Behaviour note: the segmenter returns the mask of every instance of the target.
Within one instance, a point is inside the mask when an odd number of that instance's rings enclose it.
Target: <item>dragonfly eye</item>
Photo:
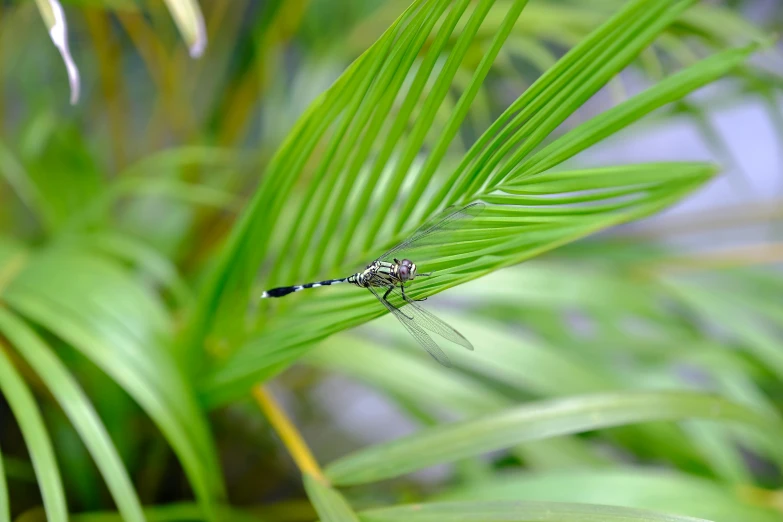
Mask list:
[[[410,275],[410,269],[409,265],[401,264],[398,269],[398,273],[400,277],[403,281],[407,281],[409,279]]]

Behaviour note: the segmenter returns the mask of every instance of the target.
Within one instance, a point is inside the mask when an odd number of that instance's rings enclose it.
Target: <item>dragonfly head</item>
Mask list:
[[[399,265],[398,273],[402,281],[408,281],[414,279],[416,275],[416,265],[407,259],[403,259]]]

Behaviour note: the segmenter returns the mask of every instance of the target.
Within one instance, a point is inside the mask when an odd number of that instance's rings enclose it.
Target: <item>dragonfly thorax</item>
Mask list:
[[[417,276],[417,269],[416,264],[406,259],[399,261],[395,259],[394,262],[375,261],[367,266],[363,271],[358,273],[351,277],[348,281],[360,287],[383,287],[396,286],[412,280]]]

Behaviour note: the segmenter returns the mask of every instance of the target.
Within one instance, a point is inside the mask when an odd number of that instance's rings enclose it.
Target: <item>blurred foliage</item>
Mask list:
[[[680,161],[594,167],[579,155],[632,126],[689,121],[725,168],[737,164],[709,116],[713,108],[761,99],[771,125],[782,134],[780,59],[768,36],[779,29],[781,10],[774,5],[758,24],[746,17],[760,7],[755,2],[701,3],[690,0],[417,0],[412,3],[378,0],[196,1],[63,0],[70,54],[80,73],[79,103],[71,107],[68,75],[54,30],[59,2],[0,2],[0,406],[0,522],[14,520],[354,520],[773,521],[783,513],[783,402],[780,200],[631,224],[673,205],[718,176],[722,165]],[[449,351],[456,368],[446,370],[427,358],[395,323],[385,312],[371,296],[352,287],[305,292],[277,302],[259,302],[263,288],[349,274],[446,207],[478,200],[490,206],[479,219],[415,261],[437,276],[412,284],[411,294],[451,304],[442,315],[474,342],[476,352]],[[417,472],[445,464],[436,478]]]

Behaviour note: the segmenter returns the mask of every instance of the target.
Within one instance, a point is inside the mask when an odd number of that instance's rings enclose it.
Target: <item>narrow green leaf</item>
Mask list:
[[[119,455],[103,425],[83,391],[74,378],[46,344],[21,320],[0,306],[0,331],[26,360],[48,387],[73,424],[102,474],[117,505],[125,520],[132,521],[145,521],[141,505]]]
[[[484,52],[482,58],[471,79],[469,84],[465,89],[431,152],[428,156],[411,189],[400,211],[393,229],[393,233],[399,233],[403,228],[413,209],[420,200],[425,190],[431,181],[438,167],[442,163],[450,145],[463,123],[489,71],[527,3],[527,0],[516,0],[506,7],[503,21],[495,34],[489,46]]]
[[[389,317],[380,321],[378,326],[388,333],[392,345],[381,348],[368,339],[361,340],[352,335],[337,335],[325,341],[305,359],[308,363],[362,380],[372,387],[386,392],[392,400],[401,404],[401,408],[418,413],[423,410],[437,417],[445,409],[463,418],[484,415],[512,406],[515,402],[489,384],[456,371],[444,372],[436,365],[416,346],[409,350],[396,349],[397,345],[416,344],[399,329],[397,321]],[[457,366],[467,368],[494,380],[503,380],[506,375],[502,371],[507,369],[512,377],[506,381],[524,390],[556,390],[553,382],[543,384],[546,380],[562,382],[571,380],[557,373],[563,363],[556,353],[550,358],[539,348],[516,338],[514,344],[505,336],[498,337],[493,324],[465,329],[465,316],[459,318],[446,316],[447,323],[460,325],[459,330],[470,338],[488,340],[480,352],[464,352],[480,356],[480,361],[463,357],[462,351],[448,354]],[[511,449],[512,453],[535,465],[564,466],[595,464],[602,461],[587,443],[574,437],[559,437],[555,439],[524,443]],[[522,357],[523,363],[512,356],[521,351],[534,353]],[[528,369],[524,377],[520,378],[518,367]],[[573,388],[585,387],[583,383],[576,382]]]
[[[617,467],[611,469],[573,469],[558,471],[539,471],[535,473],[504,473],[483,481],[457,487],[440,496],[438,500],[455,501],[535,501],[601,504],[653,510],[693,516],[717,522],[778,522],[781,516],[774,509],[757,505],[741,491],[722,483],[672,470]]]
[[[355,89],[354,95],[347,106],[337,129],[301,204],[297,219],[302,238],[290,262],[289,276],[316,271],[315,263],[320,261],[320,256],[309,256],[311,239],[329,233],[326,224],[335,217],[324,220],[332,194],[345,194],[345,188],[354,188],[349,179],[344,179],[343,172],[350,156],[354,153],[355,144],[362,136],[362,141],[358,149],[358,157],[366,156],[369,152],[371,143],[366,142],[366,138],[376,138],[385,115],[376,111],[381,97],[386,93],[385,85],[390,82],[389,76],[397,72],[400,53],[394,53],[396,46],[404,48],[417,37],[416,29],[428,22],[417,16],[393,38],[387,38],[380,41],[381,45],[376,49],[369,69]],[[357,174],[361,161],[348,170],[348,175]],[[291,241],[287,241],[283,251],[288,251]],[[386,113],[391,107],[384,103],[383,109]],[[375,124],[370,129],[365,126],[371,122]],[[309,267],[304,265],[305,261],[310,261]],[[376,114],[381,117],[374,121]],[[386,98],[387,103],[394,98]],[[316,247],[318,252],[324,247]],[[288,236],[293,240],[294,233]]]
[[[466,192],[473,193],[484,184],[497,165],[505,159],[504,167],[495,176],[496,180],[504,179],[508,170],[518,164],[575,110],[624,67],[681,12],[692,2],[634,0],[625,4],[618,12],[591,33],[547,71],[508,108],[471,148],[429,205],[427,213],[437,208],[444,197],[448,205],[457,202]],[[508,158],[508,153],[517,147],[517,151]]]
[[[721,77],[740,65],[760,47],[757,43],[738,49],[733,49],[717,54],[694,65],[666,79],[640,94],[590,120],[549,145],[513,169],[509,175],[511,177],[529,175],[533,173],[542,172],[563,162],[590,146],[613,134],[652,111],[681,98],[700,87]]]
[[[359,153],[354,153],[348,173],[340,173],[340,190],[336,197],[329,198],[329,193],[321,191],[321,201],[324,206],[332,200],[328,219],[321,229],[326,231],[335,229],[342,217],[350,195],[356,184],[364,185],[364,193],[359,208],[365,208],[374,184],[383,169],[407,123],[414,106],[410,92],[416,92],[424,88],[424,79],[435,63],[432,55],[437,55],[439,47],[445,44],[445,37],[428,50],[428,56],[420,66],[416,76],[389,132],[383,141],[383,150],[375,160],[372,171],[365,180],[360,174],[387,119],[391,119],[393,106],[413,64],[421,51],[429,34],[451,2],[438,1],[423,20],[410,24],[390,53],[382,74],[373,84],[373,96],[368,97],[365,105],[373,110],[373,116],[362,136]],[[347,248],[353,238],[352,233],[360,223],[362,214],[357,210],[347,228],[345,239],[335,252],[336,257],[341,260],[345,257]],[[450,20],[466,9],[466,1],[455,4],[440,30],[441,34],[448,31]],[[329,241],[329,234],[322,234],[320,242],[314,247],[315,251],[321,251]],[[319,268],[321,258],[311,256],[311,274]],[[291,270],[293,276],[307,274]],[[382,95],[380,103],[376,103],[373,98]],[[307,249],[300,249],[299,256],[306,253]],[[301,208],[307,208],[306,201],[302,201]],[[311,236],[305,233],[306,238]]]
[[[50,438],[35,400],[31,392],[4,351],[0,348],[0,388],[18,423],[29,452],[36,474],[46,512],[47,520],[51,522],[67,522],[69,517],[65,497],[64,488]]]
[[[385,189],[391,194],[398,194],[414,161],[419,154],[423,143],[433,124],[438,109],[443,102],[465,54],[488,12],[492,4],[492,0],[480,0],[475,3],[475,7],[438,75],[432,88],[422,105],[422,110],[411,130],[410,135]],[[388,214],[396,198],[385,197],[380,200],[373,210],[374,217],[366,228],[362,249],[367,250],[375,241],[375,236],[383,223],[388,219]],[[519,15],[516,5],[512,12]],[[453,26],[448,28],[447,32],[453,31]],[[454,22],[458,22],[459,17]]]
[[[455,366],[471,373],[483,376],[493,383],[502,383],[510,389],[516,389],[536,397],[556,397],[606,391],[621,388],[620,381],[608,372],[588,363],[551,343],[521,335],[516,328],[510,328],[497,321],[474,317],[474,311],[461,314],[443,313],[437,314],[449,324],[459,325],[459,331],[468,339],[480,340],[476,351],[452,350],[448,353]],[[373,350],[369,356],[365,356],[365,363],[372,365],[370,358],[376,357],[386,363],[363,371],[370,374],[380,373],[395,365],[393,361],[404,356],[396,354],[400,350],[390,349],[386,350]],[[398,345],[403,344],[411,340],[392,317],[384,318],[373,323]],[[413,380],[416,370],[411,369],[400,373],[391,372],[387,377],[376,375],[376,382],[383,383],[396,378],[416,389],[430,387],[424,378],[417,387]],[[463,409],[473,402],[466,395],[474,395],[474,400],[486,400],[480,392],[481,388],[474,390],[469,380],[458,397],[465,402]],[[420,351],[416,351],[421,372],[442,373],[438,367],[433,367]],[[329,357],[348,357],[343,348],[335,346],[330,340],[325,341],[330,348]],[[351,343],[345,343],[353,347],[349,356],[361,360],[361,353],[370,349]],[[440,377],[431,376],[435,384],[439,380],[457,378],[463,375],[452,376],[448,372]],[[489,413],[488,409],[469,409],[472,414]],[[458,379],[454,384],[459,388],[463,387]],[[510,406],[510,399],[505,400],[503,406]],[[426,400],[427,393],[423,392],[422,401]]]
[[[779,341],[776,334],[772,332],[770,327],[758,313],[748,312],[748,308],[744,306],[737,306],[733,299],[735,295],[720,289],[712,288],[708,284],[704,284],[679,278],[670,277],[662,280],[666,287],[670,289],[687,305],[692,308],[715,325],[730,332],[744,342],[743,346],[765,364],[766,368],[775,374],[779,379],[783,379],[783,353],[779,348]]]
[[[368,209],[376,187],[384,170],[390,167],[390,160],[396,148],[405,142],[404,133],[408,127],[414,110],[429,78],[448,42],[452,32],[458,21],[468,6],[465,1],[453,5],[434,38],[430,38],[426,54],[417,68],[415,77],[408,88],[402,104],[396,115],[391,127],[382,143],[381,148],[356,199],[355,208],[356,210],[347,226],[342,240],[337,248],[338,264],[344,261],[349,247],[360,224],[366,219],[365,214]],[[439,17],[442,13],[437,11],[433,13]],[[406,65],[410,68],[413,62]],[[417,44],[423,46],[423,41]]]
[[[623,393],[606,393],[533,403],[482,418],[438,427],[388,443],[377,445],[342,458],[329,465],[326,470],[328,477],[339,485],[366,483],[397,476],[433,465],[508,447],[519,442],[642,422],[683,420],[693,418],[743,422],[767,430],[774,426],[771,422],[753,411],[715,396],[685,392],[639,392],[630,391]]]
[[[358,522],[359,518],[353,511],[348,503],[338,491],[322,483],[317,479],[306,474],[303,477],[305,489],[322,522]]]
[[[117,382],[138,402],[160,429],[178,456],[198,498],[203,503],[205,512],[210,513],[215,500],[222,495],[222,484],[214,448],[204,415],[166,343],[169,320],[161,303],[141,286],[134,283],[115,265],[97,257],[66,248],[37,252],[6,289],[3,300],[12,308],[70,343]]]
[[[363,380],[377,389],[383,389],[394,396],[403,398],[422,407],[428,406],[434,409],[446,407],[456,412],[472,415],[490,411],[496,411],[509,405],[509,400],[473,379],[456,372],[443,372],[436,366],[429,364],[429,360],[420,358],[420,352],[410,353],[402,350],[374,348],[372,343],[347,334],[341,334],[325,341],[306,357],[306,362],[327,369],[340,372]],[[395,320],[391,327],[398,327]]]
[[[407,522],[438,522],[447,520],[453,522],[603,522],[710,522],[703,519],[614,506],[539,502],[498,502],[459,502],[420,504],[377,509],[360,513],[360,519],[364,522],[395,522],[403,520]]]
[[[266,173],[247,210],[233,228],[215,268],[207,282],[182,343],[186,350],[201,351],[205,336],[215,327],[224,335],[233,330],[237,336],[235,324],[230,324],[240,309],[245,309],[249,283],[257,271],[259,261],[264,254],[269,235],[277,223],[282,205],[294,185],[295,176],[274,173],[294,171],[303,168],[307,155],[315,148],[320,135],[339,111],[339,107],[347,101],[346,84],[366,67],[372,48],[358,59],[328,91],[314,101],[291,131],[280,148],[285,154],[278,153],[271,160]],[[257,227],[255,221],[263,211],[266,227]]]

